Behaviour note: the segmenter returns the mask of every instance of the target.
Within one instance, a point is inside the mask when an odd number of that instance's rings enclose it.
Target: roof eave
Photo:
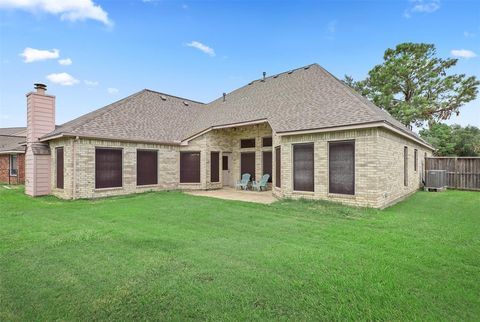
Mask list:
[[[25,151],[17,150],[2,150],[1,152],[0,150],[0,154],[25,154]]]
[[[130,142],[139,143],[161,144],[162,145],[173,145],[175,146],[180,145],[181,141],[160,141],[154,140],[134,139],[107,137],[92,135],[85,134],[65,133],[60,133],[53,136],[40,138],[39,142],[47,142],[55,139],[64,138],[73,138],[92,139],[110,141]]]
[[[45,142],[56,139],[64,137],[73,137],[77,136],[72,134],[66,133],[58,133],[60,134],[51,135],[47,135],[39,138],[40,143],[41,142]]]
[[[433,151],[437,149],[436,148],[432,146],[432,145],[425,141],[406,132],[404,131],[406,130],[401,129],[386,121],[385,122],[385,127],[410,139],[413,140],[421,145],[430,149]]]
[[[241,126],[255,125],[257,124],[268,123],[268,120],[265,118],[261,119],[260,119],[242,122],[233,123],[218,125],[212,126],[189,137],[181,141],[181,145],[187,145],[189,141],[190,141],[202,135],[211,131],[211,130],[220,129],[231,128]]]
[[[363,129],[368,128],[381,127],[386,128],[407,138],[419,144],[432,150],[435,150],[435,148],[429,144],[412,135],[401,130],[396,127],[385,121],[376,121],[372,122],[362,123],[340,126],[337,126],[320,128],[303,130],[289,131],[280,131],[276,134],[280,136],[294,135],[315,133],[322,132],[340,131],[344,130]]]

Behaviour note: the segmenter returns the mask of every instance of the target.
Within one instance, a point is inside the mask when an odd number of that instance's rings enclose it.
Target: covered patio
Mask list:
[[[221,199],[242,201],[246,202],[250,202],[266,204],[270,204],[278,200],[273,196],[271,191],[250,191],[238,190],[231,187],[225,187],[221,189],[211,190],[200,190],[186,191],[185,193],[196,196],[202,196]]]

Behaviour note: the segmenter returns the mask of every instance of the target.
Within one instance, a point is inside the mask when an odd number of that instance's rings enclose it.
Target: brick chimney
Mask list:
[[[50,194],[51,190],[51,160],[49,144],[40,142],[39,138],[51,132],[55,129],[55,96],[46,95],[46,85],[37,83],[34,87],[36,91],[26,94],[27,100],[27,133],[26,142],[27,146],[25,158],[25,190],[27,195],[36,196]]]

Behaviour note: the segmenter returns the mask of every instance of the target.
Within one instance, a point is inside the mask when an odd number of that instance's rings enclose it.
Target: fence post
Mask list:
[[[454,162],[455,171],[454,174],[455,185],[455,189],[458,189],[458,161],[457,163],[458,159],[459,158],[455,157]]]

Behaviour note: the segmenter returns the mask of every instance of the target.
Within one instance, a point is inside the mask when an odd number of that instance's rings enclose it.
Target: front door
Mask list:
[[[226,186],[233,186],[233,179],[231,173],[231,168],[232,164],[231,155],[230,153],[223,153],[222,156],[222,171],[223,185]]]

